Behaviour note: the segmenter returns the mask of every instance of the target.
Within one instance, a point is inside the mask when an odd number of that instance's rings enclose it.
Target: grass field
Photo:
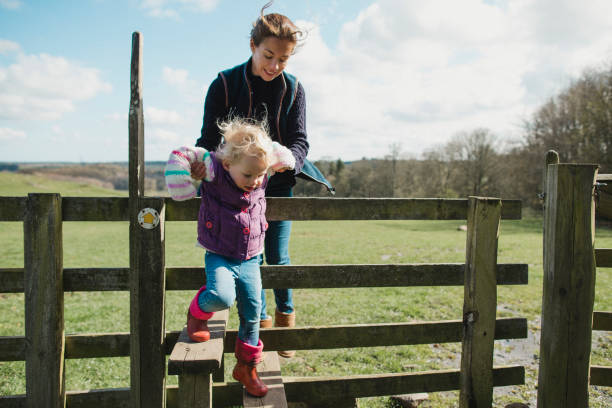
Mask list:
[[[426,263],[465,262],[465,232],[457,231],[458,221],[314,221],[294,222],[291,243],[292,264]],[[319,325],[461,319],[463,288],[381,288],[294,290],[299,325]],[[529,340],[496,341],[495,365],[520,364],[527,366],[527,385],[497,388],[495,392],[495,407],[513,402],[534,402],[536,393],[537,362],[542,283],[542,252],[541,219],[536,216],[519,221],[502,221],[499,243],[498,263],[529,263],[529,285],[498,287],[498,317],[527,317],[529,324]],[[459,367],[460,344],[436,344],[432,345],[310,351],[299,351],[294,359],[282,361],[283,376],[344,375],[418,371]],[[128,224],[123,222],[92,223],[67,221],[64,225],[64,267],[90,267],[129,266]],[[65,297],[66,333],[107,332],[129,332],[129,294],[125,292],[100,293],[67,293]],[[66,360],[67,390],[79,390],[129,386],[129,358]],[[0,173],[0,195],[16,196],[35,191],[51,191],[80,196],[121,195],[115,192],[90,189],[86,186]],[[166,225],[166,262],[168,266],[190,266],[202,264],[203,253],[194,244],[195,222],[177,222]],[[23,267],[23,236],[21,223],[0,223],[0,267]],[[0,294],[0,336],[24,335],[23,294]],[[23,362],[0,362],[0,396],[25,393],[25,366]],[[180,291],[167,292],[167,330],[180,330],[184,324],[186,307],[193,293]],[[595,310],[612,310],[612,269],[598,269]],[[612,333],[594,332],[592,364],[612,365]],[[602,408],[612,406],[612,388],[591,387],[591,407]],[[424,407],[447,407],[456,405],[457,393],[431,393]],[[596,247],[612,247],[612,229],[598,229],[596,237]],[[373,398],[360,401],[362,407],[393,407],[388,398]],[[232,311],[230,327],[237,328],[237,314]],[[227,355],[227,371],[233,367],[232,355]],[[273,313],[271,292],[268,298],[268,313]],[[168,383],[177,384],[176,377],[169,376]]]

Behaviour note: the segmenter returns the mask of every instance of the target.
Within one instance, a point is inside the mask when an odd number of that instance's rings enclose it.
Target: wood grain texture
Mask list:
[[[257,367],[258,375],[268,388],[268,393],[262,398],[255,397],[247,393],[243,387],[243,408],[287,408],[287,401],[281,374],[281,370],[278,353],[274,352],[265,352],[263,356],[263,361]]]
[[[178,408],[211,408],[213,395],[212,390],[212,375],[209,371],[205,373],[189,374],[179,375],[178,398]]]
[[[0,197],[0,221],[22,221],[24,220],[27,202],[27,197],[22,196],[20,197]]]
[[[220,367],[222,357],[224,350],[224,343],[226,327],[229,314],[229,308],[215,313],[213,317],[208,321],[208,325],[211,335],[210,341],[199,343],[191,341],[188,336],[186,327],[184,327],[174,347],[168,360],[168,374],[173,375],[188,374],[195,374],[204,372],[209,373]],[[233,350],[233,343],[230,349]]]
[[[158,198],[140,198],[136,197],[137,207],[131,210],[133,219],[130,223],[130,332],[131,388],[138,402],[136,406],[150,408],[163,407],[165,403],[165,358],[166,354],[165,341],[165,221],[165,212],[164,201]],[[159,225],[151,229],[141,228],[136,219],[141,208],[151,208],[159,213]]]
[[[422,198],[310,198],[306,197],[276,198],[272,197],[267,199],[267,209],[266,216],[268,220],[467,220],[467,199]],[[62,215],[63,221],[129,221],[129,197],[64,197]],[[196,221],[201,200],[195,199],[178,202],[168,197],[159,197],[165,201],[167,209],[166,221]],[[25,197],[0,197],[0,221],[22,221],[24,214]],[[520,200],[503,200],[502,219],[520,219],[522,210]],[[142,174],[144,173],[144,163],[139,166],[133,163],[129,169],[138,173],[130,178],[130,182],[135,184],[135,193],[139,195]],[[132,129],[134,142],[139,142],[138,134],[140,127]],[[132,161],[139,158],[138,152],[133,151]]]
[[[547,181],[544,244],[542,326],[540,346],[540,364],[538,384],[538,408],[588,408],[588,383],[591,342],[595,276],[594,235],[594,217],[593,186],[597,171],[597,165],[580,165],[558,164],[549,166],[549,176]]]
[[[612,387],[612,366],[602,366],[592,365],[590,368],[590,385],[596,385],[601,386]]]
[[[341,395],[347,392],[355,398],[415,393],[458,390],[459,384],[459,370],[441,370],[413,373],[401,373],[337,377],[283,377],[288,402],[313,401],[320,400],[320,396],[324,391],[328,395]],[[125,388],[114,389],[67,392],[68,407],[73,408],[127,408],[129,404],[129,389]],[[237,382],[213,384],[212,393],[215,397],[215,403],[224,406],[242,404],[241,384]],[[507,366],[493,368],[494,387],[524,384],[525,371],[523,366]],[[0,406],[10,408],[23,408],[24,395],[14,397],[0,397]],[[179,408],[179,386],[167,386],[168,408]]]
[[[454,263],[443,264],[363,264],[297,265],[261,266],[263,288],[334,288],[357,287],[402,287],[425,286],[458,286],[463,285],[466,264]],[[116,268],[64,268],[64,291],[129,291],[129,268],[114,267]],[[198,290],[205,281],[205,273],[202,266],[193,267],[166,267],[166,290]],[[496,273],[497,285],[523,285],[528,283],[528,264],[498,264]],[[0,268],[0,293],[23,293],[23,268]]]
[[[612,248],[595,248],[596,266],[599,268],[612,268]]]
[[[57,194],[28,194],[26,217],[24,224],[24,279],[26,283],[25,294],[25,332],[26,388],[26,408],[48,407],[60,408],[65,406],[64,335],[64,294],[62,286],[63,278],[63,263],[61,207],[61,197]]]
[[[612,312],[594,311],[593,314],[593,320],[592,329],[595,330],[608,331],[612,331]]]
[[[324,349],[350,347],[366,347],[453,342],[460,342],[462,337],[462,321],[457,320],[449,321],[396,323],[302,327],[265,329],[260,332],[261,339],[266,346],[266,350],[284,350],[288,344],[290,349]],[[130,356],[130,333],[89,333],[65,336],[65,358],[72,359],[76,358],[115,357]],[[505,318],[496,320],[495,340],[527,338],[527,321],[523,318]],[[25,338],[21,336],[0,337],[0,361],[23,361],[25,357]],[[181,332],[171,331],[166,333],[165,350],[167,355],[171,354]],[[238,330],[226,330],[225,351],[232,352]]]
[[[470,197],[468,216],[466,251],[466,263],[463,316],[463,334],[461,366],[460,408],[492,407],[493,394],[493,355],[496,318],[497,292],[495,271],[497,262],[497,248],[501,215],[501,199]]]

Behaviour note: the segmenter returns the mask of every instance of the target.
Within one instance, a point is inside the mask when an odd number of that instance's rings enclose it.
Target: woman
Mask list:
[[[299,40],[304,35],[290,19],[283,15],[274,13],[263,15],[264,11],[272,2],[262,8],[260,16],[253,25],[250,38],[251,58],[246,62],[221,72],[209,87],[205,100],[203,125],[201,135],[195,144],[210,151],[216,150],[222,141],[218,122],[230,116],[248,117],[267,121],[272,139],[287,147],[296,159],[294,170],[279,171],[270,179],[266,189],[265,197],[291,197],[297,176],[323,184],[333,193],[333,188],[314,165],[305,159],[309,148],[306,131],[306,105],[304,89],[295,76],[288,74],[284,70]],[[290,263],[288,247],[292,221],[271,221],[265,239],[265,259],[268,265],[286,265]],[[279,327],[293,327],[295,323],[295,310],[292,297],[292,289],[274,289],[276,305],[274,326]],[[262,304],[261,327],[272,327],[272,318],[266,314],[265,293],[262,289]],[[288,358],[294,355],[295,351],[279,351],[279,355]],[[198,177],[200,169],[192,169],[194,177]]]

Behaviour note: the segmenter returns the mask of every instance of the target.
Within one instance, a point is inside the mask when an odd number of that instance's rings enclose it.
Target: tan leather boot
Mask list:
[[[273,321],[271,316],[267,315],[266,319],[261,319],[260,322],[260,328],[269,328],[273,327]]]
[[[283,313],[276,309],[275,312],[275,327],[294,327],[296,318],[295,311],[291,313]],[[278,351],[279,356],[286,358],[292,358],[295,354],[295,350],[291,350],[289,351]]]

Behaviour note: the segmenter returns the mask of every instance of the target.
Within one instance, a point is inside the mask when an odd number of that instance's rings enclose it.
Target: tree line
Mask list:
[[[520,138],[511,144],[503,143],[490,129],[480,128],[455,134],[447,143],[425,151],[419,159],[404,156],[400,142],[391,144],[385,158],[359,160],[345,163],[341,160],[322,160],[315,163],[335,187],[337,197],[465,197],[469,195],[477,195],[521,199],[525,206],[537,208],[541,205],[538,195],[542,190],[542,180],[546,152],[551,149],[556,150],[559,154],[561,162],[582,163],[596,163],[600,165],[600,173],[612,173],[612,65],[598,69],[589,69],[541,106],[528,118],[524,120]],[[326,191],[316,184],[298,181],[293,194],[300,196],[326,196]]]

